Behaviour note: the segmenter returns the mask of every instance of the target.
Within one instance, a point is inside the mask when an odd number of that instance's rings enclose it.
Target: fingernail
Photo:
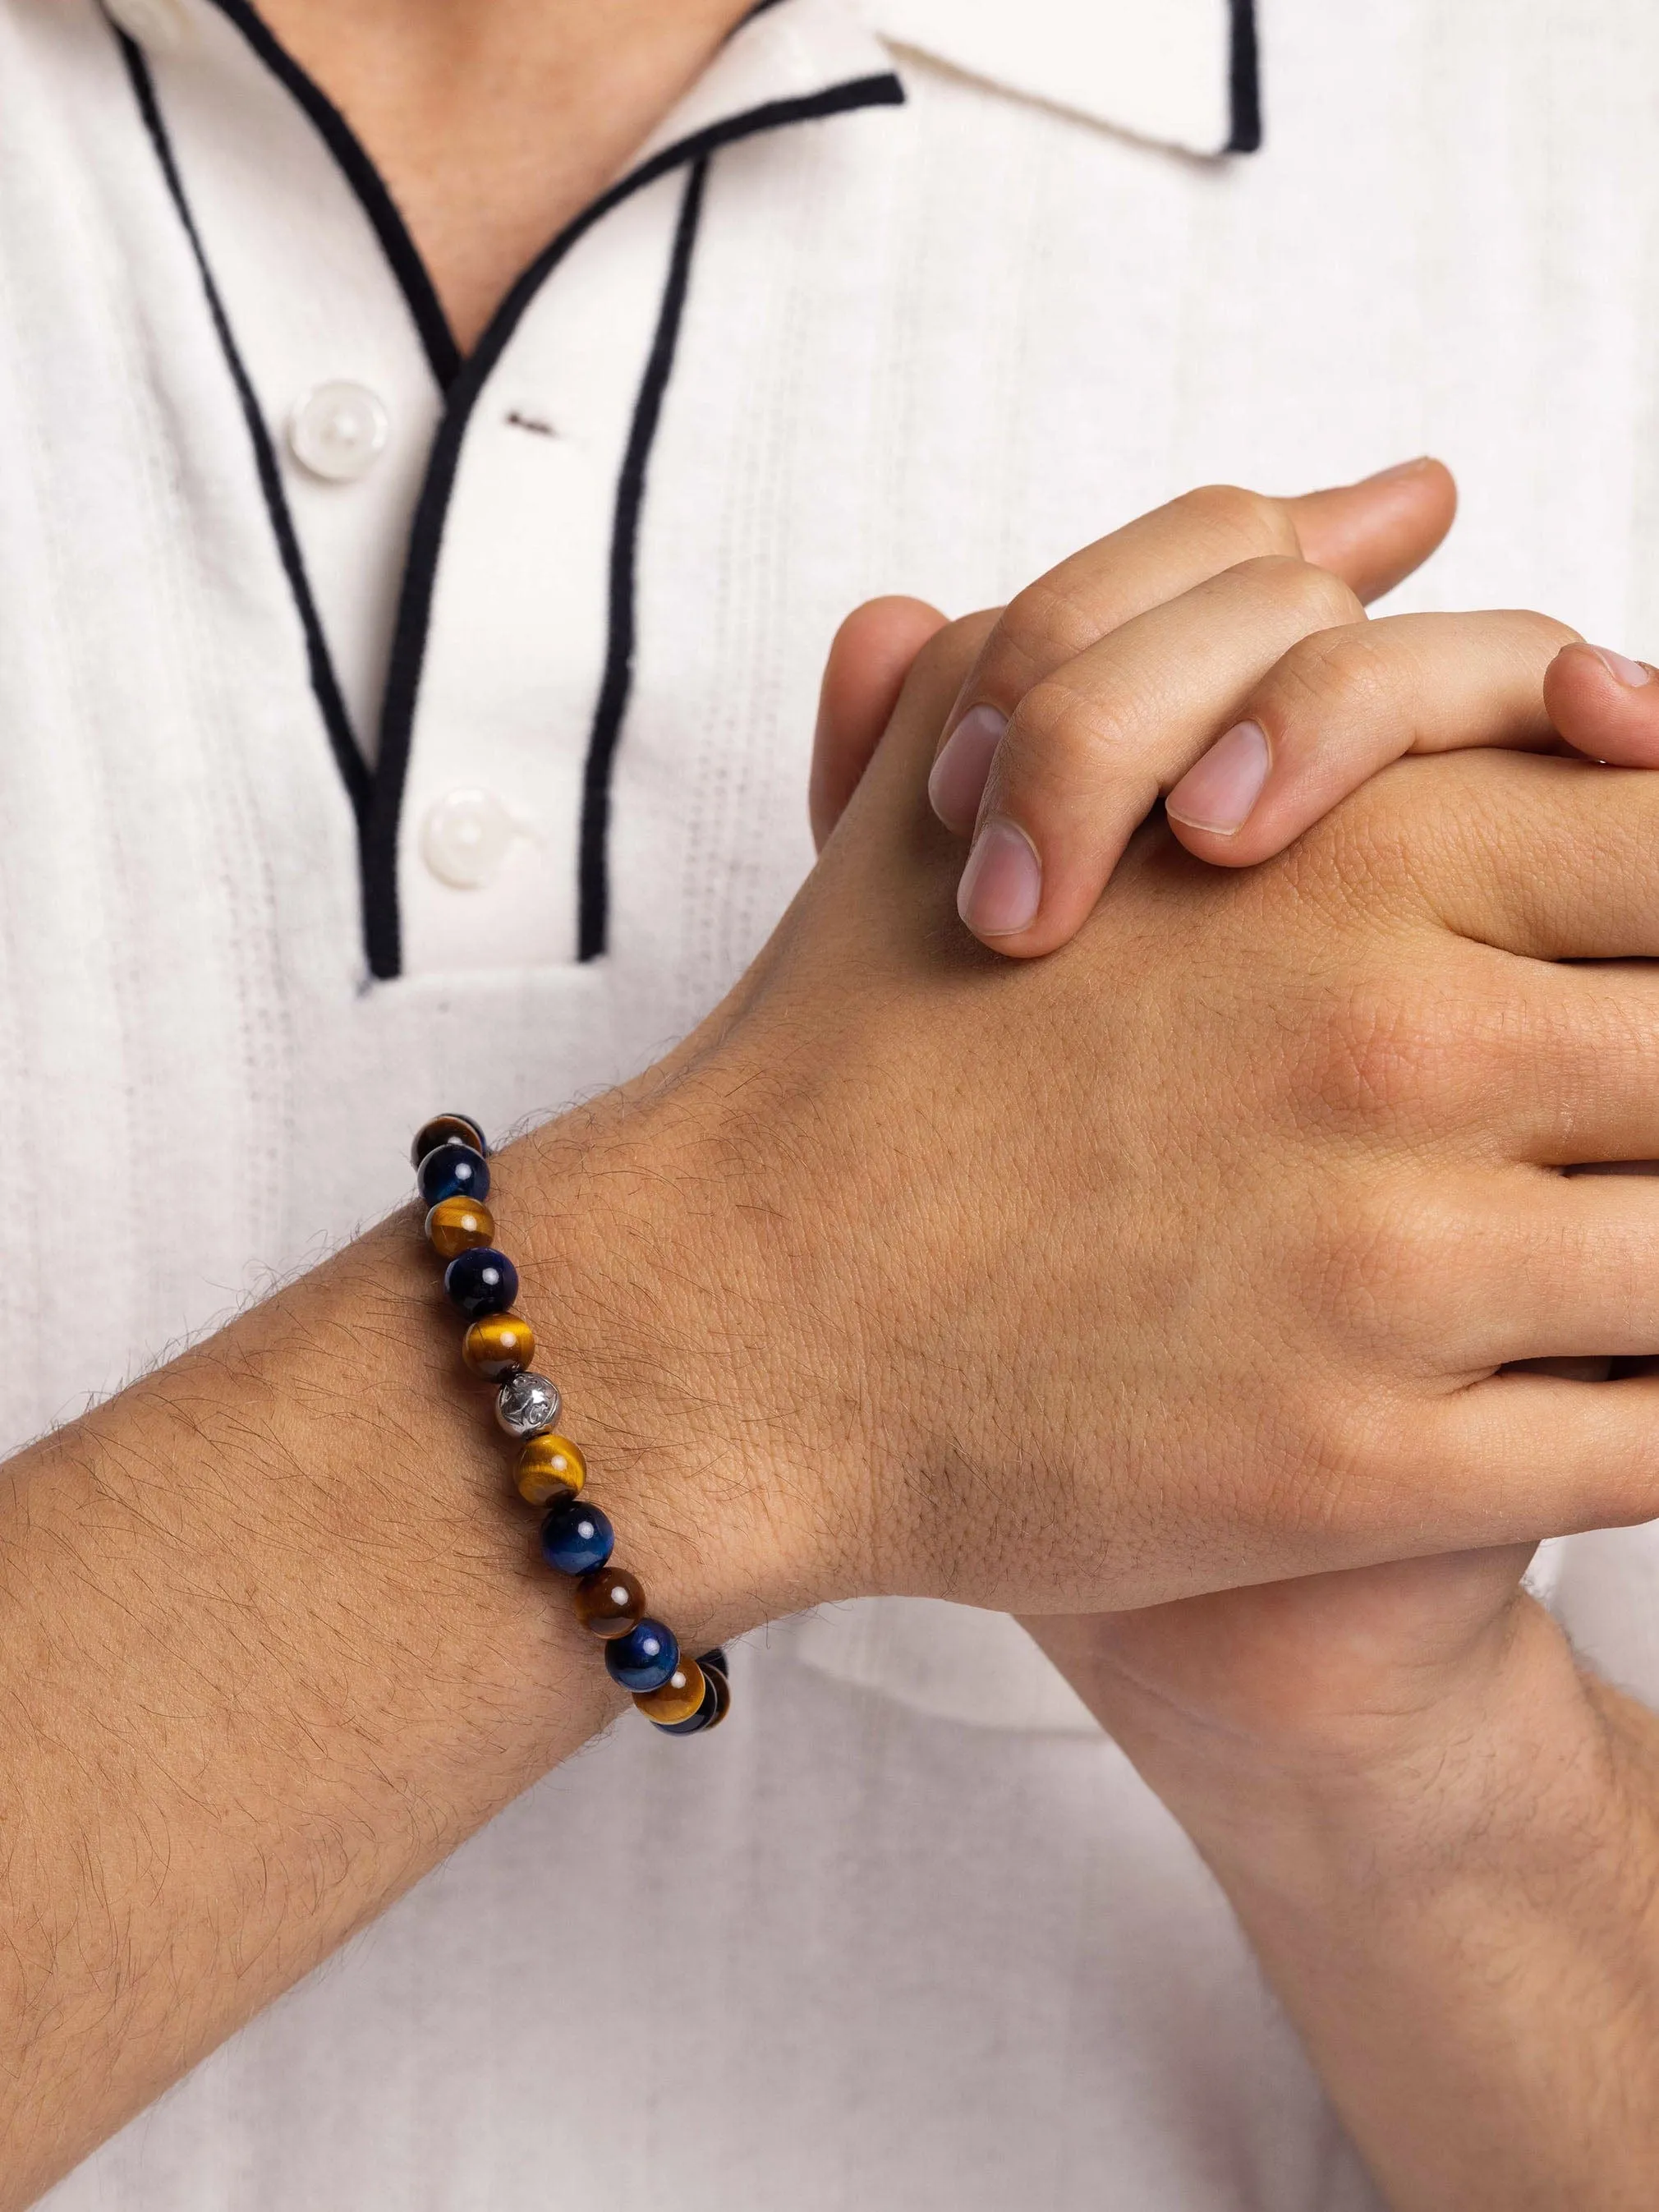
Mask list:
[[[1246,720],[1225,732],[1175,786],[1165,800],[1167,815],[1186,825],[1224,834],[1236,833],[1248,818],[1265,782],[1271,763],[1267,738],[1259,724]]]
[[[963,716],[952,731],[933,763],[927,786],[929,800],[938,817],[948,828],[963,836],[970,832],[975,822],[994,751],[1006,727],[1006,718],[989,705],[980,705]]]
[[[1424,455],[1389,466],[1361,481],[1376,483],[1403,478],[1419,473],[1432,465],[1432,456]]]
[[[1005,817],[993,816],[983,826],[963,870],[958,890],[958,912],[964,924],[979,937],[994,937],[1014,933],[1029,927],[1036,915],[1041,899],[1042,872],[1040,859],[1030,840],[1018,826]]]
[[[1637,689],[1653,681],[1654,672],[1645,665],[1613,649],[1592,647],[1592,650],[1620,684]]]

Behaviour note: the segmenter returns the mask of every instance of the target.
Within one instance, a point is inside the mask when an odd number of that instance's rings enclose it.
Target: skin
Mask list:
[[[1659,1722],[1581,1668],[1557,1626],[1519,1587],[1532,1547],[1521,1545],[1229,1591],[1129,1613],[1026,1623],[1198,1844],[1224,1888],[1389,2203],[1401,2208],[1645,2205],[1659,2149]],[[1264,673],[1244,706],[1273,734],[1273,773],[1240,840],[1170,821],[1189,848],[1234,866],[1281,849],[1329,799],[1403,752],[1495,743],[1565,748],[1641,765],[1659,763],[1659,688],[1644,665],[1551,635],[1530,618],[1386,623],[1312,633]],[[1061,732],[1044,764],[979,765],[978,790],[933,778],[935,811],[966,828],[1010,790],[1036,791],[1071,838],[1048,928],[1069,896],[1093,902],[1156,784],[1176,784],[1237,698],[1182,721],[1189,659],[1139,726],[1143,748],[1101,742],[1137,733],[1108,712],[1156,633],[1139,619],[1153,589],[1188,586],[1206,546],[1232,551],[1182,502],[1079,556],[1000,617],[950,714],[952,725],[988,695],[1009,702],[1011,745]],[[1224,524],[1322,559],[1371,597],[1432,548],[1451,515],[1444,471],[1425,465],[1243,518],[1224,500]],[[856,782],[908,661],[943,619],[921,602],[889,600],[863,608],[843,626],[826,673],[813,775],[814,829],[822,839]],[[1056,681],[1068,715],[1022,717],[1022,689]],[[1548,1361],[1556,1372],[1600,1379],[1605,1360]]]
[[[1216,1588],[1647,1516],[1659,1505],[1650,1382],[1589,1394],[1553,1376],[1493,1374],[1503,1360],[1655,1337],[1646,1187],[1555,1183],[1563,1131],[1593,1156],[1659,1151],[1645,979],[1552,963],[1659,952],[1648,861],[1659,809],[1642,780],[1498,757],[1397,769],[1252,878],[1206,872],[1156,831],[1127,849],[1112,897],[1055,959],[1021,976],[941,926],[960,852],[922,805],[925,773],[992,624],[941,632],[910,672],[879,753],[811,884],[728,1004],[650,1078],[517,1145],[497,1164],[531,1315],[560,1315],[560,1381],[646,1586],[692,1647],[823,1597],[908,1589],[1056,1613],[1054,1646],[1212,1856],[1342,2100],[1366,2074],[1296,1974],[1305,1831],[1235,1818],[1275,1752],[1213,1784],[1213,1697],[1195,1735],[1131,1711],[1101,1607],[1170,1621]],[[375,1911],[614,1710],[602,1673],[533,1569],[477,1404],[436,1386],[454,1345],[410,1221],[398,1220],[93,1415],[7,1463],[0,1486],[0,1802],[21,1808],[0,1870],[0,2206],[19,2206]],[[455,67],[459,27],[511,11],[336,9],[277,24],[346,107],[404,197],[460,205],[465,164],[422,143],[415,85],[507,135],[512,92]],[[1547,1848],[1525,1869],[1540,1924],[1563,1930],[1600,2079],[1651,2076],[1644,1833],[1589,1790],[1579,1834],[1609,1835],[1628,1882],[1575,1852],[1587,1912],[1572,1912]],[[1434,1989],[1500,2052],[1474,2085],[1488,2104],[1448,2150],[1437,2119],[1399,2204],[1437,2203],[1508,2126],[1564,2172],[1578,2142],[1529,2106],[1540,2056],[1532,2008],[1518,2074],[1478,1971]],[[439,286],[462,329],[500,289],[518,245],[456,256]],[[1620,2203],[1618,2159],[1649,2157],[1637,2114],[1547,2203]],[[1395,2042],[1421,2033],[1425,1969],[1377,2013],[1376,2063],[1411,2092]],[[561,217],[550,153],[532,193],[507,164],[492,185],[528,234]],[[1316,627],[1328,587],[1291,558],[1259,611]],[[376,22],[410,44],[380,120],[365,69]],[[1493,1844],[1490,1889],[1513,1911],[1516,1869]],[[1316,1840],[1335,1799],[1308,1787]]]
[[[462,352],[471,349],[512,281],[548,241],[612,179],[700,75],[751,3],[744,0],[261,0],[260,13],[288,48],[327,91],[373,155],[421,252]]]

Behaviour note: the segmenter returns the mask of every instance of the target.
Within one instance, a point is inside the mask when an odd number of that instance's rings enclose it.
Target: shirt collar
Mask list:
[[[841,0],[767,0],[738,25],[706,70],[629,162],[631,170],[666,148],[700,137],[743,117],[775,109],[785,120],[787,111],[806,105],[830,112],[837,106],[892,103],[902,96],[893,74],[892,56],[881,37]]]
[[[1032,99],[1155,143],[1201,155],[1255,151],[1261,140],[1254,0],[859,0],[866,21],[890,42],[1020,96]]]
[[[730,35],[714,60],[626,165],[631,172],[670,149],[750,118],[793,120],[797,111],[829,113],[868,105],[896,104],[902,98],[889,47],[844,0],[763,0]],[[122,29],[152,52],[172,52],[189,45],[206,18],[220,14],[246,24],[253,10],[232,0],[102,0],[107,13]]]
[[[1020,97],[1035,100],[1146,140],[1200,155],[1254,151],[1261,139],[1254,0],[763,0],[636,156],[637,161],[755,109],[866,85],[891,70],[889,46],[916,53]],[[167,46],[186,33],[191,12],[212,0],[105,0],[110,12],[143,43]]]

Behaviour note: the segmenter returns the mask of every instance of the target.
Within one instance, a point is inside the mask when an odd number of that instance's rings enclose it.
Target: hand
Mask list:
[[[1032,1626],[1097,1711],[1121,1733],[1139,1684],[1144,1715],[1225,1728],[1238,1753],[1254,1741],[1263,1761],[1282,1765],[1294,1741],[1311,1756],[1359,1754],[1379,1708],[1401,1716],[1424,1695],[1429,1631],[1443,1665],[1499,1640],[1530,1551],[1525,1547],[1206,1597],[1142,1614]],[[1098,732],[1110,693],[1135,659],[1136,641],[1120,629],[1112,659],[1090,653],[1103,625],[1145,623],[1157,591],[1186,586],[1218,557],[1249,545],[1299,544],[1369,595],[1396,578],[1436,543],[1451,518],[1451,484],[1437,465],[1425,463],[1360,485],[1281,504],[1227,493],[1200,494],[1128,526],[1024,592],[999,620],[951,710],[958,736],[935,757],[931,795],[946,822],[972,823],[993,753],[960,719],[988,694],[1012,700],[1034,680],[1064,684],[1073,729]],[[1542,671],[1534,697],[1517,696],[1513,662],[1493,671],[1462,625],[1422,621],[1354,632],[1313,633],[1274,668],[1256,695],[1276,732],[1273,805],[1256,812],[1247,848],[1176,823],[1192,849],[1236,862],[1279,850],[1320,809],[1429,731],[1450,742],[1485,742],[1505,730],[1532,744],[1566,728],[1601,757],[1659,761],[1659,691],[1641,666],[1570,643]],[[815,830],[825,836],[856,781],[911,656],[943,619],[915,601],[873,602],[843,626],[827,670],[813,786]],[[1181,733],[1156,723],[1147,756],[1060,762],[1101,805],[1106,836],[1092,857],[1110,869],[1158,757],[1181,758]],[[1362,671],[1361,714],[1334,721],[1321,709]],[[1188,726],[1202,727],[1208,707],[1195,689]],[[1414,722],[1390,712],[1405,696],[1419,707]],[[1180,615],[1166,605],[1158,616],[1173,630]]]
[[[1557,1176],[1561,1162],[1654,1150],[1649,977],[1557,963],[1642,952],[1659,928],[1643,841],[1659,786],[1574,762],[1486,755],[1396,766],[1279,860],[1246,874],[1200,868],[1156,826],[1134,841],[1108,897],[1071,947],[1026,975],[985,957],[943,922],[953,848],[920,796],[938,733],[993,619],[943,632],[922,653],[880,750],[812,878],[753,973],[677,1066],[678,1097],[713,1102],[722,1169],[706,1171],[753,1224],[751,1343],[782,1364],[744,1381],[779,1409],[817,1541],[842,1546],[819,1590],[916,1589],[1026,1611],[1131,1607],[1219,1587],[1641,1517],[1652,1510],[1655,1457],[1645,1381],[1590,1393],[1553,1377],[1495,1372],[1518,1359],[1642,1351],[1659,1338],[1659,1305],[1647,1263],[1659,1194],[1632,1181]],[[1531,616],[1466,626],[1517,698],[1535,691],[1565,632]],[[1152,669],[1209,656],[1219,695],[1239,689],[1201,601],[1123,668],[1127,692]],[[1316,621],[1331,582],[1297,562],[1273,562],[1239,649],[1247,660],[1267,623]]]
[[[1221,487],[1191,494],[1064,562],[1004,609],[949,714],[929,787],[941,821],[975,842],[958,895],[963,919],[992,949],[1024,957],[1066,942],[1098,897],[1136,824],[1162,794],[1173,832],[1196,855],[1223,866],[1249,866],[1276,854],[1367,777],[1402,755],[1493,744],[1577,752],[1630,766],[1659,766],[1659,688],[1644,665],[1553,632],[1559,651],[1539,683],[1532,653],[1502,669],[1506,623],[1531,644],[1530,618],[1480,617],[1491,649],[1478,656],[1445,617],[1401,617],[1365,623],[1362,603],[1395,584],[1441,542],[1455,513],[1455,487],[1440,464],[1423,460],[1353,486],[1282,501]],[[945,618],[919,601],[887,599],[859,608],[838,633],[827,666],[811,793],[815,831],[822,841],[862,773],[913,654]],[[1328,572],[1298,622],[1280,592],[1262,620],[1264,563],[1294,557]],[[1207,633],[1223,645],[1228,689],[1204,654],[1174,662],[1159,641],[1181,634],[1188,610],[1208,614]],[[1252,632],[1253,654],[1237,652],[1243,630]]]

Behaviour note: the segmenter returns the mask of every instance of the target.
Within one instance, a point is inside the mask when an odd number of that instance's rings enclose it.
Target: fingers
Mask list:
[[[1397,465],[1355,485],[1317,491],[1287,501],[1303,558],[1341,576],[1367,605],[1402,582],[1443,540],[1456,517],[1457,491],[1450,472],[1439,461],[1425,457]]]
[[[946,617],[925,602],[896,595],[866,602],[845,619],[833,641],[823,674],[809,783],[809,813],[815,844],[821,849],[868,765],[918,653],[946,623]]]
[[[1382,768],[1404,755],[1486,746],[1536,749],[1557,743],[1544,698],[1544,676],[1572,631],[1537,614],[1504,612],[1468,617],[1407,616],[1326,630],[1303,641],[1278,663],[1246,705],[1243,716],[1169,792],[1165,810],[1178,837],[1198,856],[1220,865],[1250,866],[1278,852]]]
[[[957,849],[924,800],[923,786],[942,719],[960,686],[962,678],[999,617],[999,610],[988,610],[946,623],[915,653],[875,750],[842,816],[858,817],[857,836],[870,836],[913,855],[924,848],[949,866]]]
[[[1636,1172],[1659,1155],[1659,970],[1645,963],[1533,963],[1520,971],[1507,956],[1494,953],[1470,1016],[1484,1031],[1469,1056],[1467,1127],[1479,1143],[1489,1140],[1493,1126],[1492,1101],[1502,1100],[1505,1144],[1513,1157],[1542,1167],[1607,1174]]]
[[[1285,556],[1244,562],[1127,622],[1025,692],[1009,720],[988,781],[977,836],[959,885],[961,917],[983,941],[1020,957],[1044,953],[1071,938],[1091,909],[1135,828],[1168,784],[1180,775],[1291,645],[1311,631],[1352,620],[1361,611],[1351,589],[1326,572]],[[934,764],[935,790],[950,754]]]
[[[1562,963],[1522,960],[1486,945],[1448,945],[1433,924],[1427,931],[1391,929],[1351,975],[1351,988],[1317,1036],[1307,1033],[1291,1103],[1308,1127],[1364,1150],[1375,1141],[1380,1115],[1415,1158],[1472,1169],[1564,1169],[1659,1158],[1659,967],[1646,963]],[[1369,910],[1392,906],[1385,871],[1370,853],[1349,849],[1334,854],[1343,881]],[[1320,889],[1297,886],[1329,920],[1345,946],[1354,942]]]
[[[1659,1180],[1506,1171],[1450,1188],[1434,1176],[1402,1200],[1374,1194],[1369,1235],[1342,1234],[1347,1258],[1322,1278],[1321,1308],[1346,1329],[1356,1373],[1375,1361],[1389,1386],[1364,1395],[1333,1434],[1323,1486],[1306,1500],[1323,1532],[1341,1522],[1361,1537],[1356,1559],[1371,1551],[1367,1524],[1387,1545],[1371,1556],[1400,1556],[1404,1533],[1420,1524],[1429,1549],[1491,1546],[1659,1516],[1659,1376],[1638,1390],[1624,1380],[1587,1389],[1579,1378],[1606,1374],[1608,1358],[1634,1359],[1659,1347]]]
[[[1659,767],[1659,685],[1654,668],[1608,649],[1573,642],[1559,654],[1545,677],[1545,701],[1554,726],[1567,743],[1591,758],[1632,767]]]
[[[1638,1357],[1659,1349],[1659,1179],[1594,1174],[1571,1176],[1523,1168],[1479,1181],[1449,1206],[1442,1198],[1429,1218],[1407,1205],[1370,1248],[1373,1267],[1400,1263],[1390,1284],[1425,1363],[1472,1374],[1514,1362]]]
[[[956,763],[932,795],[946,826],[967,836],[978,812],[978,793],[963,751],[987,762],[1006,719],[1030,688],[1116,628],[1225,569],[1254,558],[1277,556],[1306,560],[1340,576],[1360,599],[1368,599],[1401,580],[1441,543],[1455,514],[1455,489],[1449,472],[1437,462],[1425,459],[1351,486],[1285,501],[1224,485],[1196,490],[1137,520],[1062,562],[1023,592],[1006,608],[963,684],[944,732],[946,752],[963,723],[969,723]]]
[[[1526,1543],[1589,1528],[1637,1523],[1659,1516],[1659,1376],[1592,1382],[1534,1371],[1505,1371],[1450,1390],[1433,1390],[1414,1401],[1358,1407],[1328,1463],[1311,1470],[1299,1497],[1308,1565],[1327,1569],[1333,1557],[1332,1532],[1340,1528],[1342,1549],[1352,1564]],[[1274,1531],[1281,1560],[1288,1558],[1282,1528]]]
[[[1659,778],[1647,771],[1600,767],[1579,760],[1498,751],[1468,754],[1434,763],[1402,763],[1378,779],[1336,823],[1375,852],[1390,851],[1389,866],[1404,869],[1434,915],[1459,935],[1534,959],[1552,961],[1659,958]]]
[[[1432,1548],[1502,1541],[1643,1522],[1659,1515],[1659,1376],[1646,1376],[1594,1384],[1530,1373],[1498,1375],[1464,1390],[1437,1407],[1425,1428],[1431,1446],[1412,1473],[1427,1486],[1424,1510],[1439,1511],[1450,1498],[1451,1528],[1437,1528]]]

